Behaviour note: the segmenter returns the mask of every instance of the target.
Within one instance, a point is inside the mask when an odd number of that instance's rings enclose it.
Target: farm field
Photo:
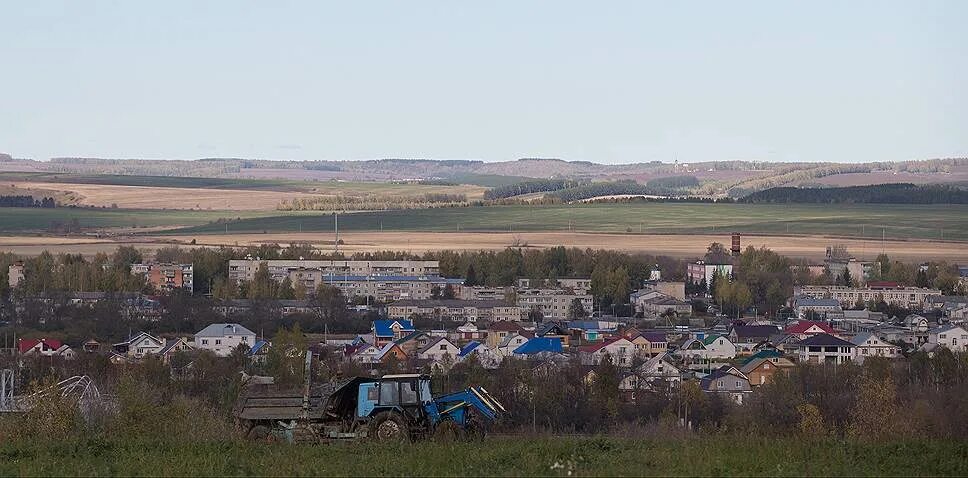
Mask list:
[[[821,235],[879,239],[883,236],[888,239],[968,240],[968,205],[879,205],[875,204],[801,205],[661,203],[635,203],[541,206],[498,206],[367,212],[339,215],[340,231],[400,231],[465,232],[482,231],[535,232],[539,231],[570,232],[679,234],[723,234],[735,231],[748,234]],[[275,215],[230,222],[227,228],[228,233],[284,233],[334,230],[333,215],[305,216]],[[171,232],[177,234],[226,233],[226,224],[196,226]]]
[[[367,444],[299,445],[226,442],[195,442],[94,439],[63,442],[8,441],[0,445],[0,473],[6,476],[124,475],[167,476],[579,476],[963,476],[968,474],[968,443],[956,441],[910,441],[898,443],[864,443],[836,440],[807,440],[787,438],[706,436],[683,439],[669,438],[660,439],[540,437],[490,437],[483,442],[465,443]]]
[[[99,229],[124,228],[147,228],[189,226],[204,224],[224,218],[249,218],[257,216],[261,212],[253,211],[202,211],[180,210],[159,210],[65,207],[57,208],[0,208],[0,234],[8,234],[20,231],[46,231],[53,222],[67,223],[76,218],[81,227]],[[279,214],[275,211],[260,214]]]

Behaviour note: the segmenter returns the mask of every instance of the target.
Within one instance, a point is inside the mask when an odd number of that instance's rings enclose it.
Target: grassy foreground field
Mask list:
[[[855,237],[881,238],[883,232],[888,239],[940,239],[951,240],[968,240],[968,205],[946,205],[940,206],[859,204],[853,205],[786,205],[636,203],[540,206],[497,206],[369,212],[340,215],[340,230],[353,231],[578,231],[588,232],[686,234],[711,233],[722,234],[736,231],[749,234],[833,235]],[[333,231],[333,215],[317,216],[275,215],[232,222],[228,227],[229,233],[321,231]],[[176,232],[180,234],[224,233],[226,229],[222,224],[197,226]]]
[[[430,442],[399,445],[343,444],[317,446],[228,442],[198,443],[87,440],[52,443],[7,442],[0,445],[0,474],[7,476],[69,475],[236,476],[295,476],[668,476],[963,476],[968,474],[968,443],[945,441],[914,441],[898,443],[868,444],[831,440],[809,441],[790,439],[704,437],[679,440],[603,438],[491,438],[482,443],[443,444]]]

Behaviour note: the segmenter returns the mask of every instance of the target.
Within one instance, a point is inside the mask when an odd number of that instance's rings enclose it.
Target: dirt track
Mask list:
[[[514,245],[538,248],[557,246],[588,248],[603,248],[688,258],[700,256],[711,242],[729,243],[730,237],[725,235],[655,235],[546,232],[534,233],[497,233],[349,232],[340,236],[344,243],[340,249],[346,253],[388,250],[404,250],[416,253],[434,250],[458,250],[501,249]],[[90,254],[103,251],[109,252],[121,244],[133,244],[140,248],[155,249],[174,242],[186,247],[193,238],[199,246],[241,246],[273,243],[310,242],[322,249],[332,249],[333,234],[301,233],[297,234],[262,234],[132,237],[109,240],[91,240],[25,236],[0,238],[0,249],[26,255],[33,255],[45,250]],[[883,251],[893,258],[912,262],[927,260],[945,260],[951,262],[968,262],[968,244],[951,242],[923,241],[886,241],[828,238],[822,237],[758,236],[743,236],[743,246],[768,247],[779,253],[792,257],[820,260],[824,257],[826,245],[843,244],[856,256],[863,259],[871,259]]]

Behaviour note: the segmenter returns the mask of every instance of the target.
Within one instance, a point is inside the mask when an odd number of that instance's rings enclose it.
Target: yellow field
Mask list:
[[[701,256],[711,242],[729,243],[729,235],[655,235],[546,232],[524,233],[444,233],[409,232],[348,232],[339,236],[345,243],[339,247],[345,253],[401,250],[416,253],[441,250],[499,250],[509,246],[540,248],[558,246],[616,250],[688,258]],[[196,247],[241,246],[275,243],[286,245],[293,242],[309,242],[324,250],[332,250],[333,233],[293,233],[289,234],[248,234],[141,237],[118,237],[111,239],[89,239],[19,236],[0,238],[0,249],[23,255],[35,255],[44,250],[88,254],[111,251],[121,244],[130,244],[150,251],[173,243],[186,247],[193,238],[197,241]],[[783,255],[817,261],[823,259],[826,245],[843,244],[858,258],[871,259],[883,250],[892,258],[906,261],[945,260],[951,262],[968,262],[968,248],[962,243],[931,241],[881,241],[818,237],[766,236],[743,236],[743,246],[768,247]]]
[[[98,207],[110,207],[116,204],[119,208],[134,209],[204,209],[227,210],[274,210],[283,199],[305,198],[317,196],[309,193],[251,190],[155,187],[85,184],[29,182],[15,184],[20,191],[28,188],[46,190],[55,190],[73,193],[79,205],[90,205]]]

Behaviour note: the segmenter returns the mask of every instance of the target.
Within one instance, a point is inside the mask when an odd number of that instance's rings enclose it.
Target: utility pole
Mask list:
[[[338,220],[338,212],[334,210],[335,230],[335,239],[334,243],[335,249],[335,253],[338,254],[339,252],[339,243]]]

